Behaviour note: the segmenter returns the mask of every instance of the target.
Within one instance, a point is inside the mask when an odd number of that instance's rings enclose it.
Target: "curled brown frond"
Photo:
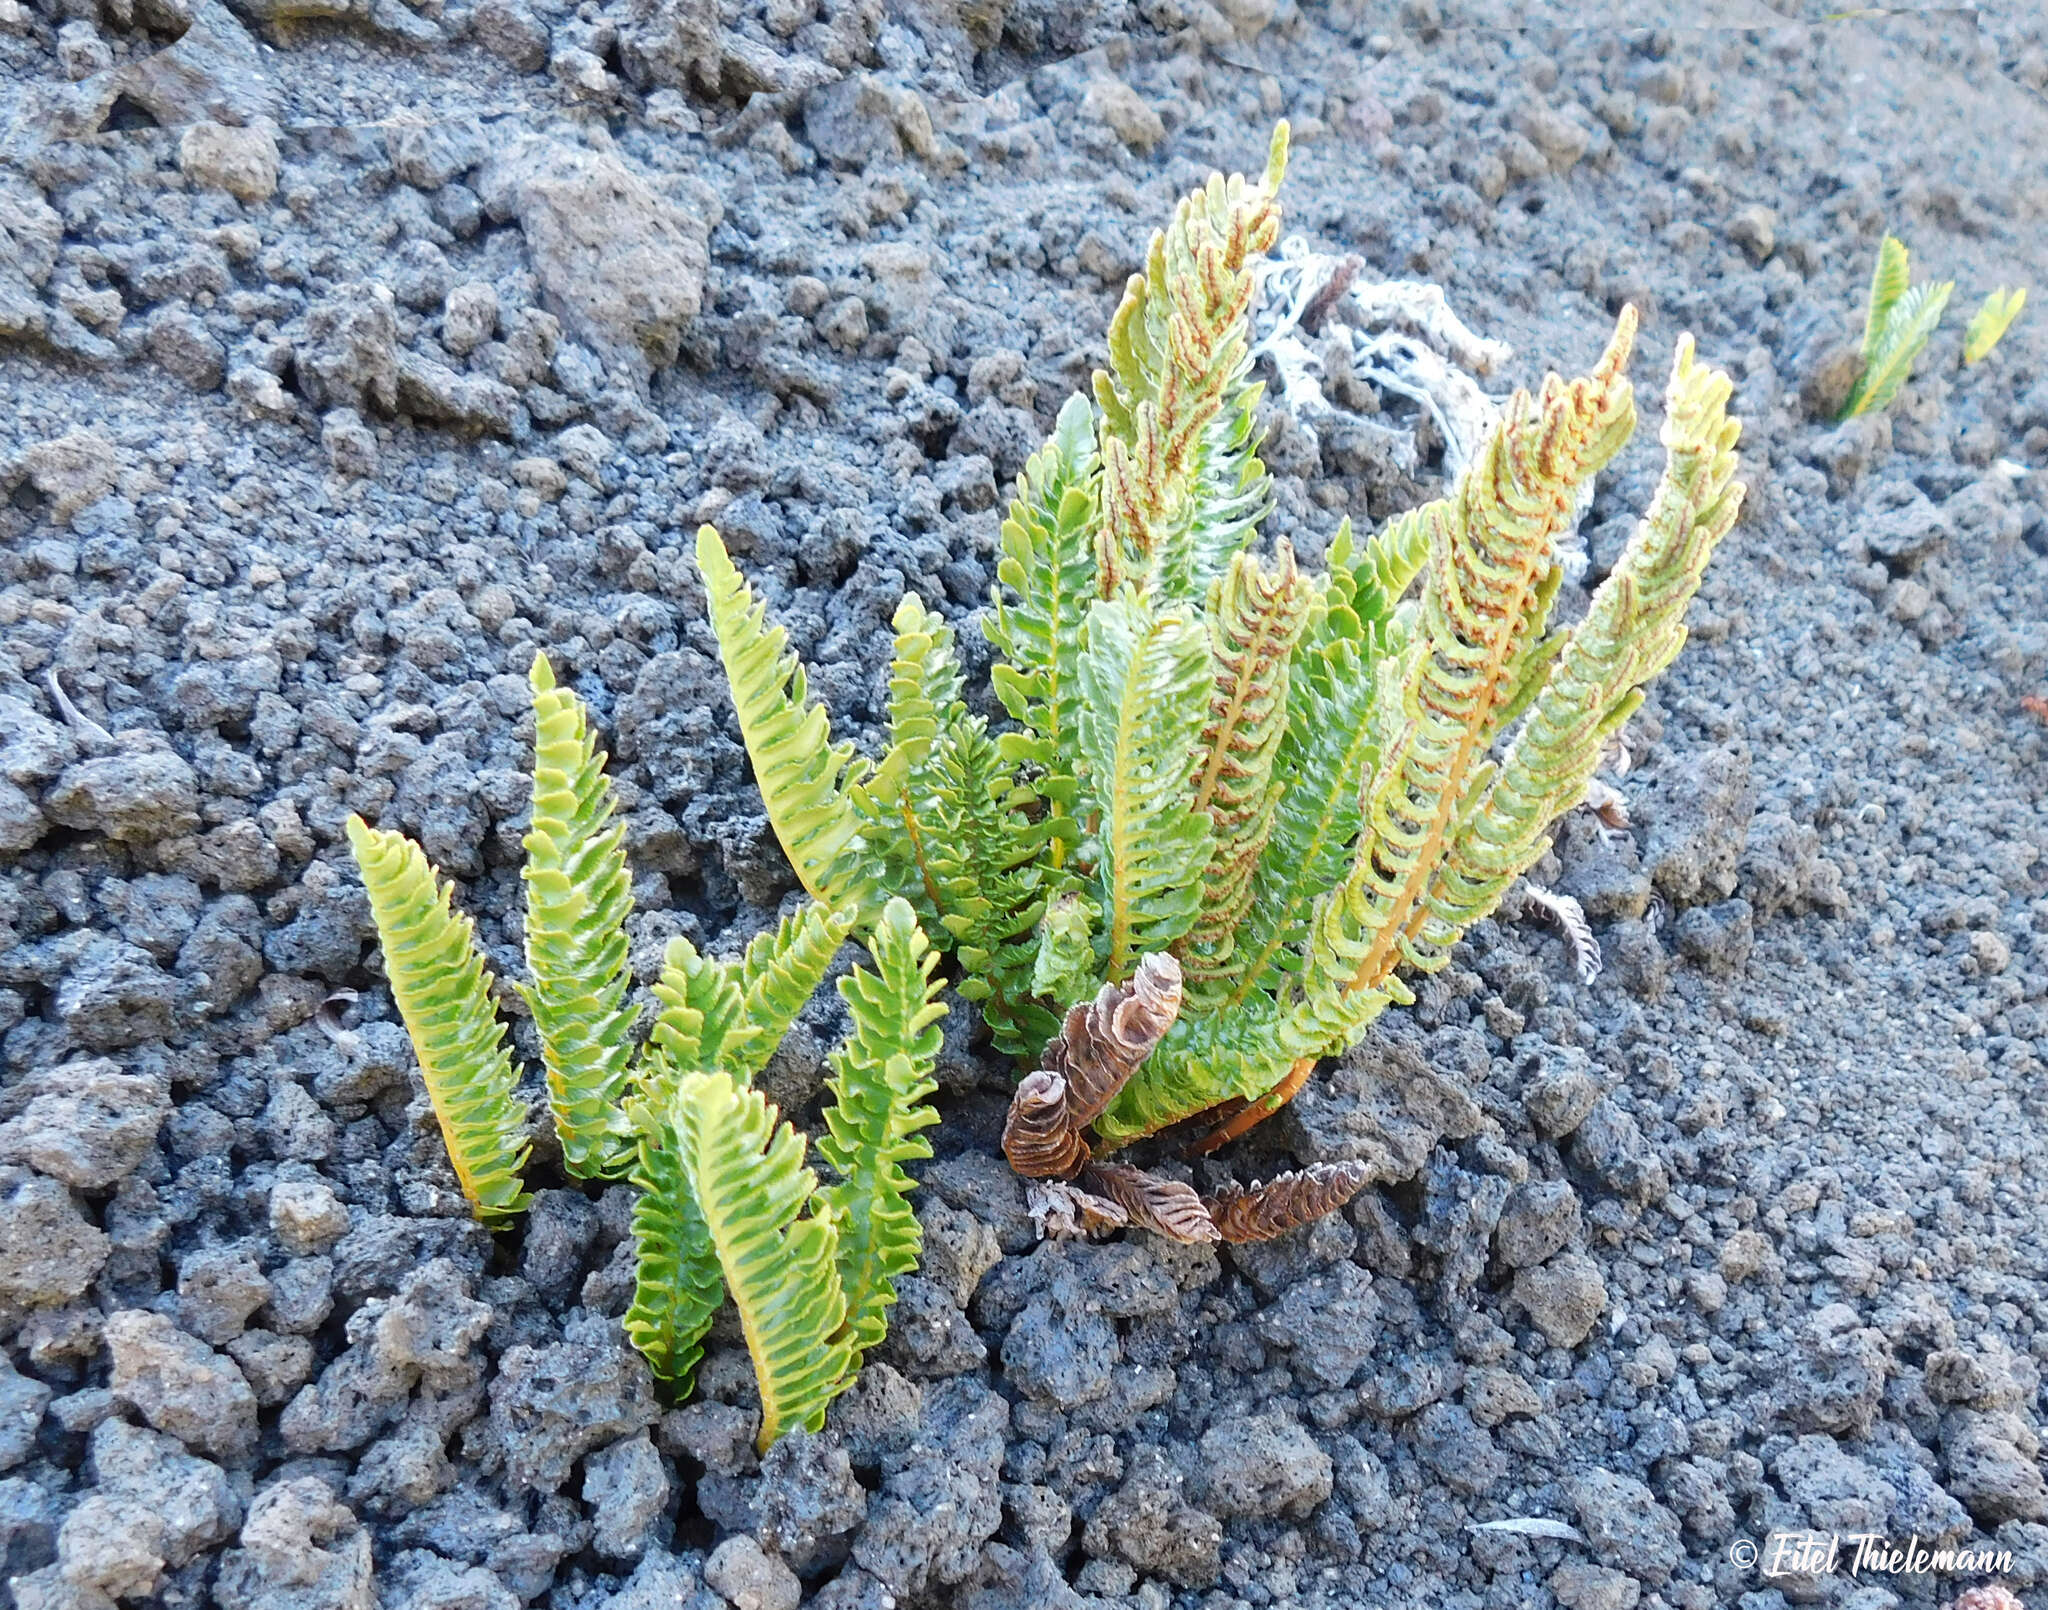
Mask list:
[[[1219,1230],[1198,1194],[1186,1184],[1156,1176],[1126,1164],[1095,1163],[1082,1170],[1082,1187],[1112,1202],[1124,1211],[1130,1224],[1184,1243],[1207,1243],[1219,1240]]]
[[[1094,1120],[1124,1086],[1175,1022],[1183,998],[1180,964],[1168,954],[1146,954],[1127,985],[1105,984],[1093,1001],[1077,1005],[1068,1012],[1062,1032],[1045,1050],[1043,1066],[1064,1079],[1068,1115],[1076,1131]]]
[[[1043,1238],[1073,1238],[1103,1234],[1125,1227],[1130,1221],[1122,1206],[1078,1188],[1066,1181],[1033,1179],[1026,1183],[1026,1207]]]
[[[1015,1172],[1029,1179],[1065,1179],[1078,1172],[1091,1153],[1069,1111],[1067,1082],[1056,1072],[1041,1070],[1026,1076],[1015,1093],[1003,1133],[1002,1147]]]
[[[1371,1178],[1370,1164],[1357,1160],[1319,1164],[1247,1187],[1229,1183],[1202,1203],[1222,1241],[1238,1244],[1266,1241],[1320,1218],[1348,1203]]]

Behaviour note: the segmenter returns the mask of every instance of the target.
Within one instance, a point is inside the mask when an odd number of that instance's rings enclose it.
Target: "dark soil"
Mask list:
[[[1003,1607],[1936,1605],[1990,1572],[1764,1576],[1740,1545],[1806,1529],[2011,1552],[2010,1585],[2048,1583],[2040,1364],[2047,1358],[2048,726],[2020,706],[2048,674],[2048,323],[2030,309],[1988,362],[1960,367],[1960,329],[1984,293],[2048,263],[2048,32],[2037,19],[1950,12],[1827,20],[1728,6],[1690,30],[1547,29],[1425,1],[1321,8],[1284,0],[727,0],[0,1],[0,1336],[0,1538],[20,1610],[216,1602],[230,1610]],[[1584,902],[1608,964],[1591,988],[1535,910],[1480,924],[1447,974],[1204,1178],[1365,1155],[1385,1180],[1338,1217],[1259,1250],[1194,1252],[1148,1239],[1039,1245],[994,1142],[1009,1080],[955,1015],[922,1211],[929,1249],[886,1344],[827,1424],[754,1460],[747,1355],[724,1324],[693,1402],[665,1403],[617,1328],[630,1291],[629,1191],[569,1192],[543,1156],[533,1216],[494,1244],[466,1218],[390,1007],[341,827],[350,810],[419,836],[515,975],[529,660],[542,647],[603,723],[630,825],[642,973],[675,933],[726,952],[775,919],[794,886],[751,788],[686,547],[711,517],[809,660],[841,732],[872,742],[884,690],[887,618],[906,586],[956,617],[976,681],[1004,487],[1096,362],[1117,289],[1176,195],[1215,167],[1256,167],[1278,115],[1295,124],[1287,228],[1383,277],[1437,280],[1472,328],[1515,349],[1496,390],[1590,363],[1624,301],[1644,312],[1639,432],[1585,522],[1596,581],[1654,486],[1660,378],[1681,330],[1736,376],[1750,500],[1691,613],[1692,642],[1631,727],[1627,832],[1574,814],[1536,879]],[[1949,319],[1889,414],[1836,427],[1869,268],[1887,229],[1958,290]],[[1410,477],[1269,410],[1276,532],[1316,559],[1343,513],[1374,522],[1436,489],[1430,458]],[[812,1119],[838,1007],[824,991],[765,1076],[774,1097]],[[1572,1537],[1473,1527],[1516,1517],[1566,1523]]]

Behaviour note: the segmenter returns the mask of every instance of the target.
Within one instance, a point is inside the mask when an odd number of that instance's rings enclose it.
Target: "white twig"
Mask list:
[[[109,731],[84,713],[73,703],[63,686],[57,669],[53,668],[46,673],[45,684],[61,716],[73,730],[93,744],[109,748],[116,747],[116,740]]]

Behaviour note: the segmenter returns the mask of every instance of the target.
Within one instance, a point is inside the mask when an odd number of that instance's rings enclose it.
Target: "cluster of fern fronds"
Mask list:
[[[667,944],[650,1033],[640,1042],[628,960],[629,883],[614,797],[582,705],[538,655],[532,673],[536,725],[531,828],[526,836],[525,996],[542,1049],[548,1099],[566,1170],[580,1179],[631,1177],[642,1189],[633,1215],[639,1270],[625,1329],[659,1374],[686,1392],[714,1315],[729,1294],[753,1356],[762,1405],[761,1447],[796,1424],[814,1428],[885,1331],[896,1279],[914,1269],[922,1246],[903,1163],[929,1155],[931,1072],[939,1044],[934,955],[908,902],[894,898],[859,910],[809,903],[730,961],[707,958],[681,937]],[[383,947],[385,966],[458,1179],[478,1218],[497,1228],[526,1206],[521,1179],[530,1148],[518,1076],[472,927],[415,843],[352,818],[348,827]],[[751,1084],[856,926],[874,964],[840,981],[853,1027],[832,1058],[827,1131],[817,1147],[835,1182],[824,1186],[806,1162],[806,1141]]]
[[[996,734],[967,707],[950,630],[913,594],[897,611],[885,752],[868,758],[836,746],[796,659],[709,527],[697,544],[712,620],[767,813],[799,877],[821,903],[865,913],[903,897],[954,960],[1001,1047],[1041,1071],[1020,1090],[1009,1155],[1021,1171],[1062,1185],[1060,1211],[1202,1239],[1277,1217],[1176,1196],[1170,1204],[1096,1163],[1097,1155],[1195,1117],[1213,1142],[1239,1132],[1289,1097],[1321,1057],[1353,1045],[1387,1004],[1413,999],[1402,977],[1443,968],[1455,940],[1545,851],[1552,821],[1582,800],[1601,752],[1684,641],[1683,612],[1740,503],[1729,381],[1679,341],[1666,399],[1664,479],[1634,538],[1576,626],[1552,628],[1560,550],[1590,480],[1632,434],[1631,309],[1590,374],[1509,398],[1499,427],[1451,492],[1361,542],[1345,527],[1318,574],[1303,570],[1285,541],[1254,551],[1270,498],[1253,423],[1261,389],[1251,374],[1252,266],[1277,238],[1285,124],[1260,179],[1212,177],[1155,237],[1109,328],[1109,362],[1021,475],[1003,532],[997,596],[985,631],[998,652],[993,687],[1013,725]],[[1173,1011],[1149,1011],[1143,1050],[1076,1084],[1072,1008],[1130,1014],[1149,957],[1172,965]],[[1325,1210],[1347,1182],[1276,1180],[1261,1200]]]
[[[1837,417],[1845,419],[1886,409],[1906,382],[1914,363],[1941,321],[1955,286],[1954,281],[1911,283],[1909,252],[1900,240],[1888,234],[1882,239],[1868,297],[1859,373]],[[2026,288],[1999,286],[1986,296],[1966,328],[1963,352],[1964,365],[1973,365],[1987,357],[2026,304]]]

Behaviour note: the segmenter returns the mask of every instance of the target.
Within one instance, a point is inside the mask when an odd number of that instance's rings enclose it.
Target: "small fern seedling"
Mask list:
[[[1678,340],[1665,397],[1665,475],[1633,538],[1577,625],[1552,629],[1562,551],[1590,483],[1633,433],[1631,307],[1589,373],[1506,398],[1495,431],[1446,494],[1360,541],[1343,525],[1320,572],[1304,570],[1285,541],[1255,546],[1272,488],[1257,451],[1250,334],[1255,261],[1277,238],[1287,128],[1280,126],[1261,177],[1215,177],[1183,200],[1126,287],[1091,394],[1072,398],[1016,483],[985,632],[997,653],[990,681],[1013,726],[992,737],[966,709],[950,633],[914,595],[898,611],[886,747],[872,758],[832,745],[823,712],[804,704],[804,673],[708,527],[697,542],[718,641],[770,819],[808,888],[868,912],[891,893],[910,901],[935,943],[950,947],[999,1044],[1024,1062],[1004,1146],[1046,1224],[1142,1225],[1182,1240],[1261,1239],[1341,1204],[1368,1176],[1358,1167],[1286,1175],[1212,1199],[1107,1158],[1133,1141],[1191,1124],[1203,1150],[1239,1135],[1290,1099],[1320,1060],[1356,1044],[1376,1017],[1450,962],[1451,948],[1547,850],[1551,823],[1585,799],[1602,753],[1684,641],[1683,613],[1741,504],[1728,380]],[[1904,371],[1881,318],[1870,346],[1881,372]]]
[[[2024,307],[2028,294],[2026,289],[2000,286],[1989,293],[1966,327],[1963,355],[1965,365],[1974,365],[1988,356]]]
[[[1895,236],[1883,237],[1869,295],[1861,354],[1862,368],[1838,418],[1846,419],[1886,408],[1904,384],[1916,360],[1939,323],[1955,287],[1952,280],[1911,285],[1908,249]]]

